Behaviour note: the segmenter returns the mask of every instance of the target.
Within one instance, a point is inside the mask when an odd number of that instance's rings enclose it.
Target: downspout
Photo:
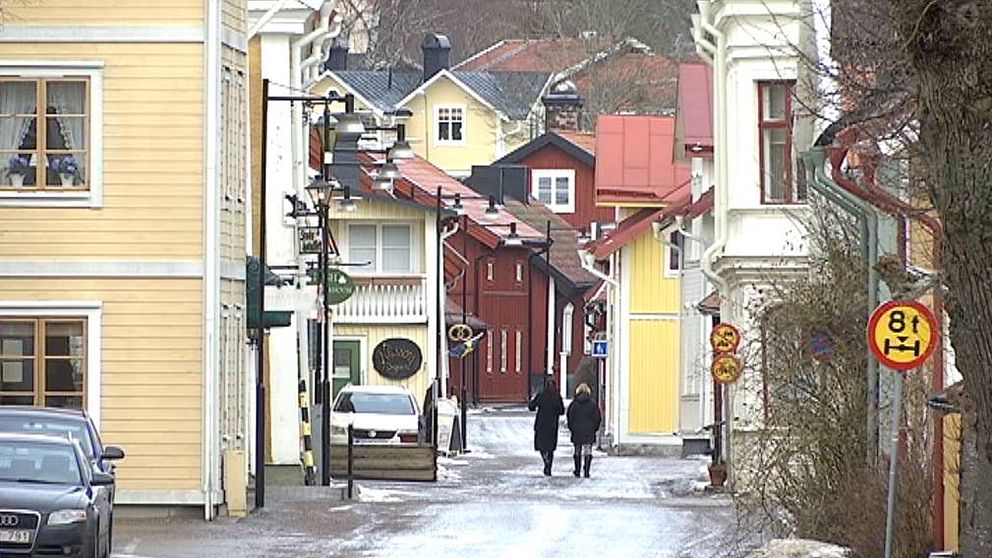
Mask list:
[[[219,261],[218,257],[220,212],[219,201],[219,165],[220,79],[221,53],[219,2],[207,2],[205,21],[207,34],[205,48],[205,121],[204,202],[204,275],[203,279],[204,313],[202,372],[204,389],[202,418],[203,422],[202,475],[202,488],[204,499],[204,519],[210,521],[214,516],[214,493],[216,485],[215,471],[219,471],[218,423],[218,361],[216,357],[219,345],[218,338],[218,316],[220,292]]]
[[[876,210],[868,203],[838,185],[825,172],[825,150],[821,147],[817,146],[812,148],[804,155],[807,171],[812,179],[808,181],[809,186],[858,218],[862,228],[861,245],[862,253],[866,263],[868,284],[867,293],[867,310],[870,314],[878,304],[879,280],[876,267],[878,262],[878,234],[879,225]],[[877,360],[869,353],[867,359],[868,405],[866,455],[868,463],[874,463],[877,456],[878,438],[879,373]]]
[[[714,219],[715,237],[713,242],[704,252],[701,258],[701,271],[716,286],[724,302],[729,294],[728,282],[713,270],[713,260],[725,247],[728,239],[727,210],[729,196],[727,178],[726,119],[726,37],[710,21],[710,8],[713,0],[702,0],[698,2],[700,13],[698,18],[694,17],[694,35],[697,53],[713,67],[715,100],[714,115],[714,147],[716,166],[716,174],[713,211]],[[715,45],[706,38],[705,34],[712,35],[717,40]]]
[[[444,282],[444,253],[442,249],[438,256],[438,289],[440,293],[437,323],[437,327],[443,332],[446,324],[445,305],[447,294]],[[437,366],[441,367],[440,375],[441,381],[439,397],[445,397],[448,392],[448,364],[449,362],[447,340],[447,335],[437,335],[441,346],[440,354],[443,356]],[[445,246],[448,239],[457,234],[460,229],[459,221],[455,221],[451,228],[443,230],[440,234],[440,246]]]
[[[340,35],[342,27],[343,17],[337,13],[324,24],[324,9],[322,5],[321,14],[321,27],[323,33],[314,40],[311,50],[311,55],[302,61],[300,69],[303,74],[308,76],[304,82],[303,90],[308,90],[319,78],[321,74],[322,64],[327,57],[332,39]]]

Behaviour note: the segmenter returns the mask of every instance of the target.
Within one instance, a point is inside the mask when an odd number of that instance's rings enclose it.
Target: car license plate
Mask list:
[[[30,544],[31,540],[31,530],[0,530],[0,543],[26,544]]]

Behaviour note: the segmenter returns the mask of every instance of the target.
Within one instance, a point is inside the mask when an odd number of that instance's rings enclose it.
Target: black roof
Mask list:
[[[534,139],[494,162],[494,164],[517,164],[544,147],[554,145],[590,167],[595,167],[595,156],[571,141],[559,135],[553,131],[549,131]]]
[[[551,74],[534,72],[452,71],[452,75],[478,96],[513,120],[523,120],[529,115],[533,107],[538,101]],[[341,82],[382,112],[391,111],[403,99],[422,84],[422,72],[368,70],[346,70],[333,72]]]

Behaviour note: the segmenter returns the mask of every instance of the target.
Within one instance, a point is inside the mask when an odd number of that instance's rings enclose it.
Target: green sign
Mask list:
[[[325,291],[325,296],[329,304],[339,304],[350,298],[354,292],[355,286],[352,280],[347,274],[340,270],[330,267],[327,271],[327,279]]]

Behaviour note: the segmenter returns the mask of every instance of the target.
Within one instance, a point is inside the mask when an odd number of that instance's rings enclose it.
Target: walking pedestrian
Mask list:
[[[546,376],[544,388],[532,398],[528,405],[528,410],[537,411],[534,426],[534,449],[540,453],[544,466],[544,476],[551,476],[554,453],[557,446],[558,438],[559,418],[564,412],[564,407],[562,399],[558,391],[556,382],[552,376]]]
[[[582,383],[576,388],[575,397],[568,407],[567,416],[567,422],[571,435],[571,440],[574,446],[574,467],[573,476],[580,477],[580,464],[585,478],[589,478],[592,458],[592,448],[596,435],[601,423],[601,415],[598,405],[591,397],[591,390],[587,384]]]

